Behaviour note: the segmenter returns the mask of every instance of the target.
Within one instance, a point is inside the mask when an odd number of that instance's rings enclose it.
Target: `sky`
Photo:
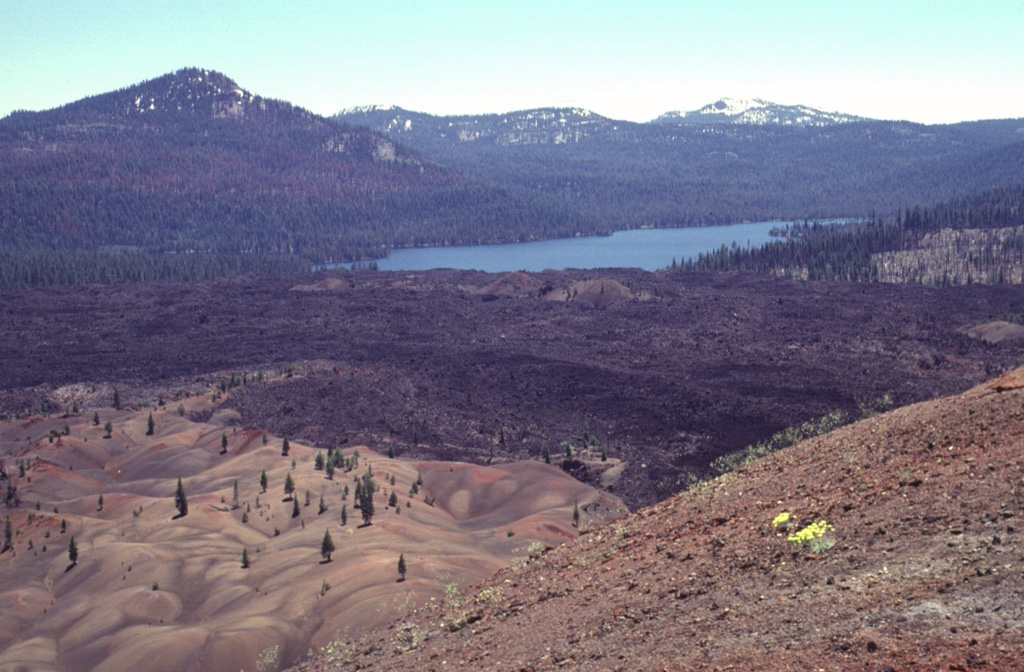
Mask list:
[[[0,0],[0,117],[18,109],[42,110],[137,83],[189,66],[221,71],[251,93],[281,99],[328,116],[353,105],[388,104],[435,114],[496,113],[547,106],[576,106],[616,119],[648,121],[667,111],[696,109],[722,97],[759,98],[882,119],[903,119],[927,124],[1024,116],[1024,0],[724,0],[701,2],[649,0],[286,0]]]

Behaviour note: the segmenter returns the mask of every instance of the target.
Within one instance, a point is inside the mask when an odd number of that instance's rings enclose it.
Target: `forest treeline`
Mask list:
[[[87,284],[120,284],[134,282],[167,281],[203,281],[247,273],[262,274],[301,272],[309,270],[309,264],[303,259],[278,255],[236,254],[157,254],[128,250],[111,250],[89,251],[77,251],[31,252],[16,252],[0,251],[0,291],[38,287],[65,286]]]
[[[932,204],[1020,181],[1024,173],[1024,146],[1021,120],[1001,120],[930,126],[906,122],[869,120],[818,127],[767,125],[641,123],[613,120],[579,110],[543,108],[499,115],[435,116],[394,108],[352,111],[336,117],[349,123],[360,123],[472,177],[558,200],[587,220],[613,230],[727,224],[745,221],[864,218],[873,212],[892,214],[912,203]]]
[[[0,121],[0,251],[4,258],[0,288],[125,281],[154,278],[189,280],[270,269],[309,268],[311,264],[379,258],[395,247],[491,243],[573,236],[581,230],[583,219],[562,204],[512,187],[494,186],[441,166],[373,132],[319,117],[284,103],[250,96],[217,73],[190,70],[44,112],[18,112]],[[608,232],[596,224],[588,232]]]
[[[744,221],[865,216],[872,211],[893,212],[907,202],[936,202],[978,184],[1007,184],[1024,172],[1024,147],[1012,122],[986,122],[937,128],[887,122],[853,123],[825,129],[634,124],[586,116],[557,125],[559,134],[579,141],[557,144],[538,128],[522,132],[513,124],[471,143],[443,135],[445,118],[417,118],[412,135],[388,135],[244,92],[224,74],[189,68],[131,87],[42,112],[17,112],[0,121],[0,288],[158,279],[186,280],[379,258],[394,248],[500,243],[607,234],[620,229],[708,225]],[[891,226],[880,219],[857,229],[877,252],[893,251]],[[830,271],[819,271],[816,251],[806,273],[863,275],[871,265],[829,257]],[[796,233],[804,245],[837,244],[818,240],[825,234],[810,229]],[[914,265],[901,257],[886,263],[905,276]],[[739,264],[714,257],[701,264]]]
[[[865,221],[837,224],[806,222],[792,225],[782,233],[781,239],[758,248],[725,247],[682,264],[682,268],[688,270],[751,271],[783,277],[818,280],[906,282],[939,285],[982,283],[1020,283],[1024,266],[1024,186],[991,189],[978,195],[955,199],[937,206],[907,208],[892,218],[874,216]]]

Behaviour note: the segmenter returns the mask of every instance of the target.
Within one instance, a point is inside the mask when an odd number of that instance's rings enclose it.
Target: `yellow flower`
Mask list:
[[[811,523],[793,535],[788,537],[789,542],[802,545],[813,552],[818,552],[829,549],[834,544],[834,540],[828,539],[824,539],[825,535],[834,530],[834,527],[824,520],[815,523]]]

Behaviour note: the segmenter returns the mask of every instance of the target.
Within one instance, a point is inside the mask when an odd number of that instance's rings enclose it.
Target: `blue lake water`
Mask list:
[[[501,273],[520,270],[534,272],[550,269],[639,268],[652,271],[670,267],[674,258],[680,262],[734,243],[742,247],[759,246],[773,239],[768,232],[774,227],[784,226],[786,222],[760,222],[722,226],[670,229],[644,229],[617,232],[607,237],[585,237],[495,245],[397,249],[391,251],[388,258],[377,260],[379,270],[402,271],[419,271],[443,268]]]

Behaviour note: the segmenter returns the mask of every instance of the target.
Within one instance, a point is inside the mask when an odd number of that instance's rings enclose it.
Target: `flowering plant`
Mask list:
[[[772,522],[772,528],[786,530],[791,526],[791,514],[787,512],[782,512],[775,517]]]
[[[788,542],[800,545],[812,553],[819,553],[829,549],[835,544],[835,540],[827,536],[835,528],[824,520],[808,525],[794,534],[788,537]]]

